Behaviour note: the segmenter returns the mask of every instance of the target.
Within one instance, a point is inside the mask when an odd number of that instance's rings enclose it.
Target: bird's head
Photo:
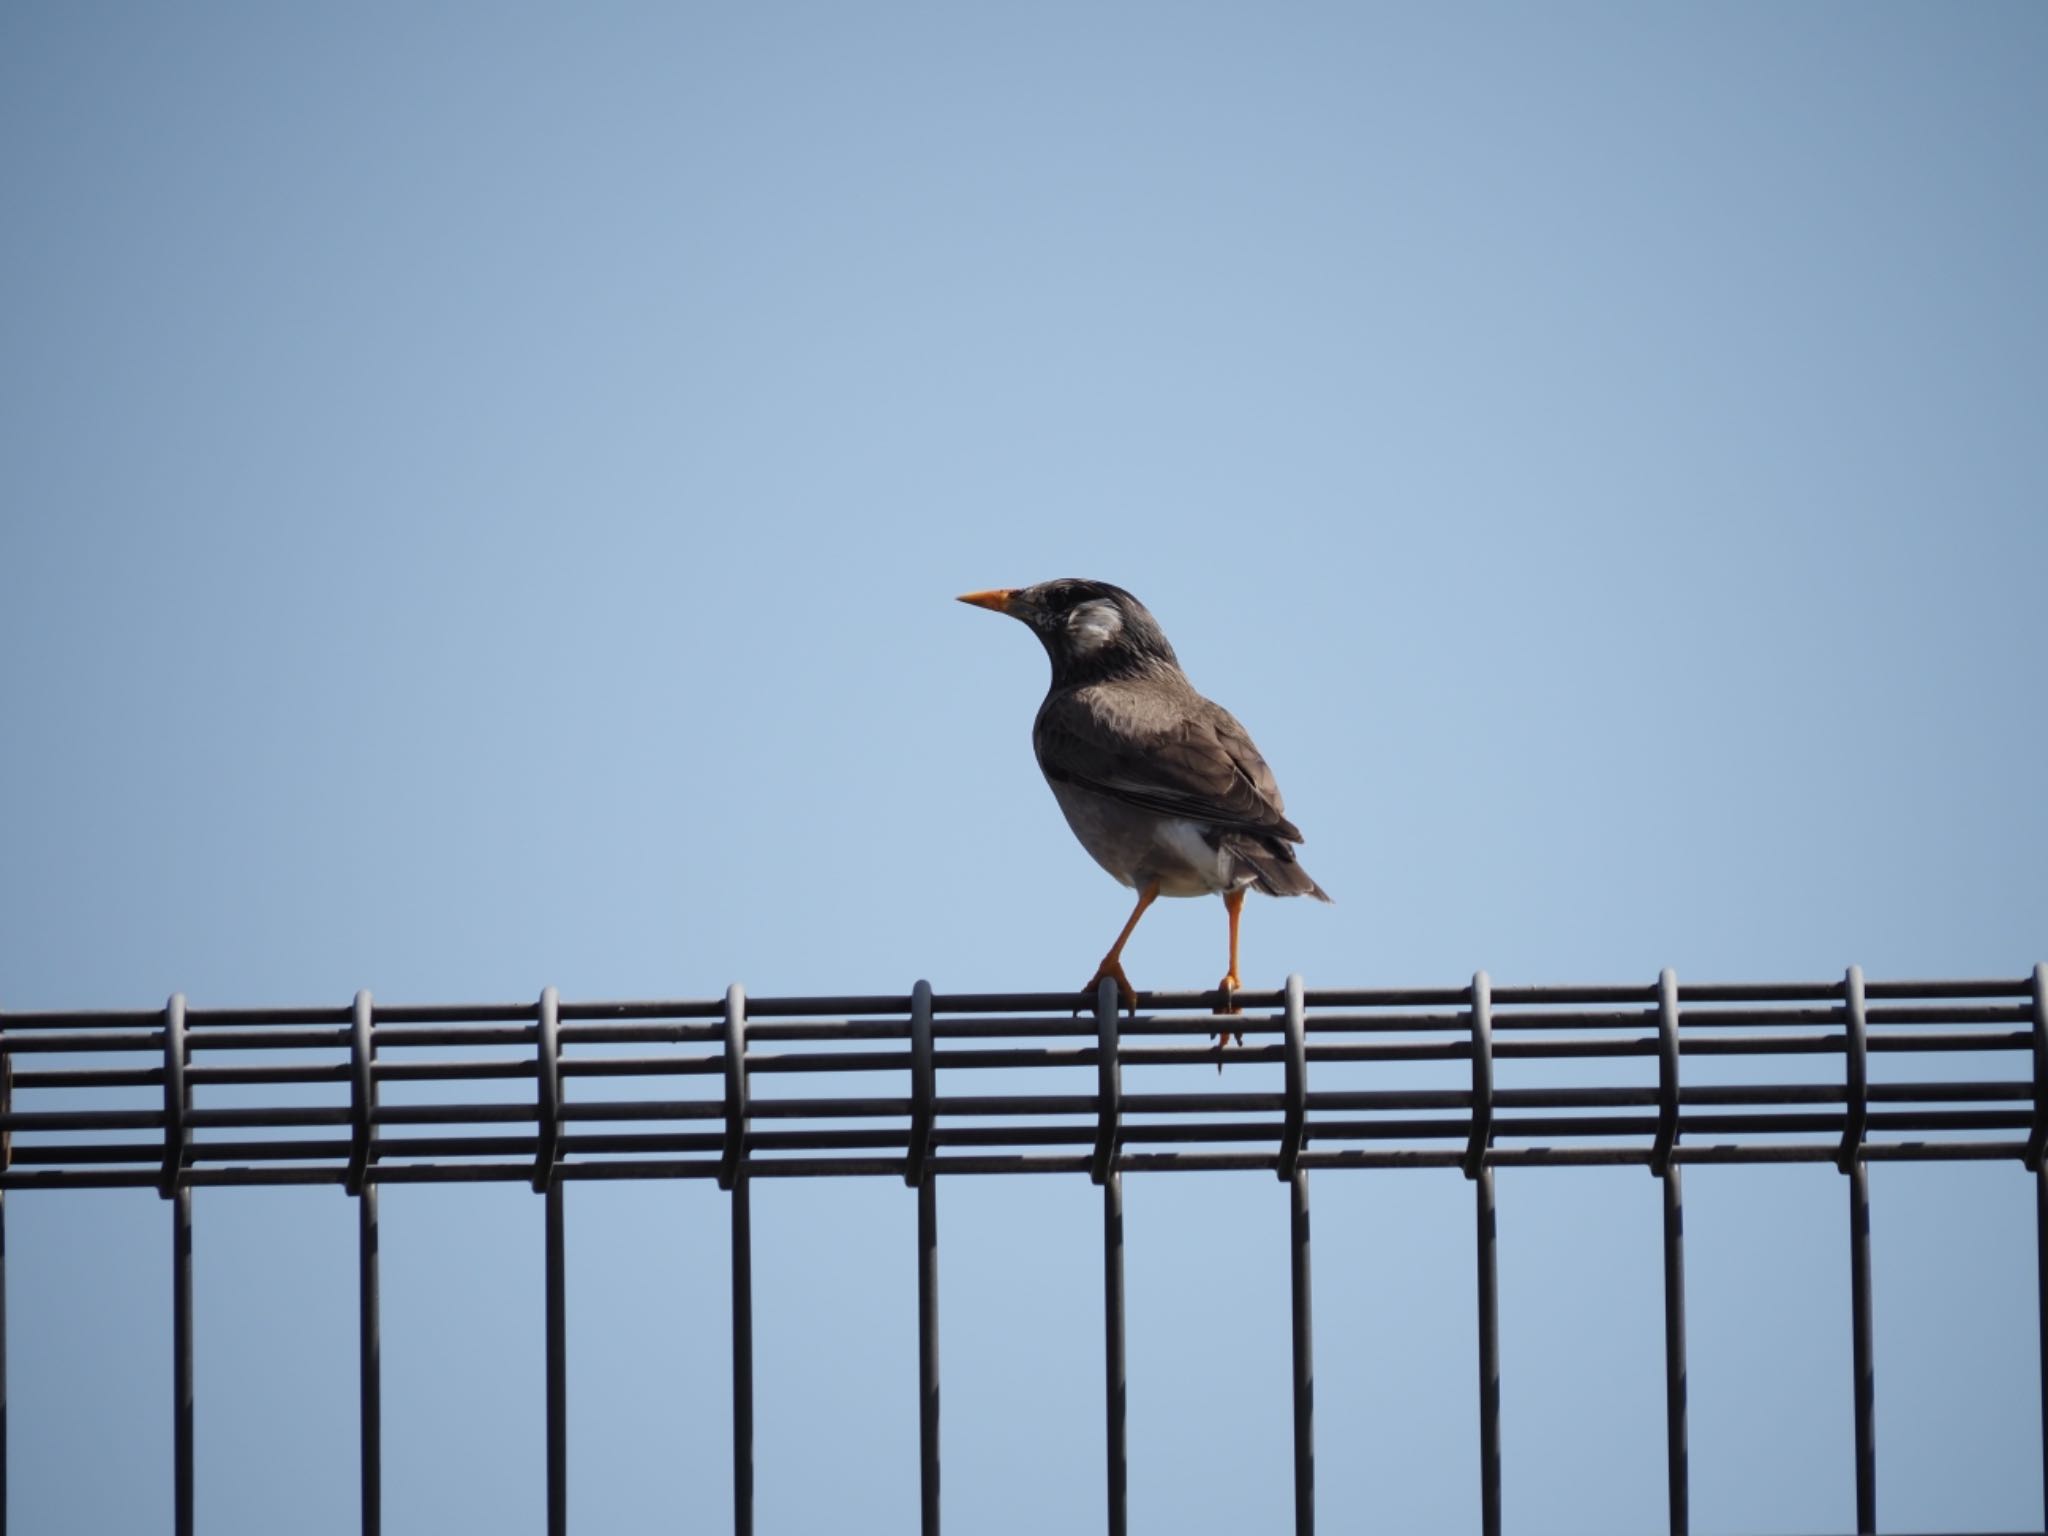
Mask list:
[[[1142,603],[1126,590],[1103,582],[1067,578],[1015,589],[993,589],[964,594],[957,600],[1005,614],[1026,624],[1039,638],[1052,662],[1054,686],[1126,674],[1161,665],[1178,668],[1177,658],[1159,625]]]

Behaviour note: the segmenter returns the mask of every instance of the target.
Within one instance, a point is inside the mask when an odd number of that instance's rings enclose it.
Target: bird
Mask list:
[[[1068,577],[1024,587],[990,589],[960,594],[958,601],[1019,619],[1039,638],[1051,662],[1051,684],[1034,720],[1033,745],[1038,763],[1076,839],[1106,872],[1137,894],[1136,905],[1084,991],[1091,994],[1104,978],[1114,979],[1121,1001],[1134,1010],[1137,997],[1120,957],[1140,919],[1158,897],[1222,896],[1228,916],[1228,967],[1219,985],[1223,1014],[1238,1012],[1240,914],[1246,891],[1332,900],[1296,859],[1303,834],[1287,816],[1275,776],[1240,721],[1192,687],[1158,621],[1132,593],[1106,582]]]

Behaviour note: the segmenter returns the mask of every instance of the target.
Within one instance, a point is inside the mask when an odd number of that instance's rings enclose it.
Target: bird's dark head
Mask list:
[[[1052,664],[1055,687],[1133,673],[1161,665],[1178,668],[1177,658],[1155,619],[1130,592],[1100,581],[1066,578],[1017,589],[994,589],[961,595],[959,600],[1016,618],[1032,629],[1045,647]]]

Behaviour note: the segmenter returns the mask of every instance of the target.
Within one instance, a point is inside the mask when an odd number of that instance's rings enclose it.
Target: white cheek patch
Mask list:
[[[1092,653],[1115,640],[1123,630],[1122,614],[1114,602],[1104,600],[1096,600],[1078,606],[1067,616],[1066,627],[1075,649],[1082,654]]]

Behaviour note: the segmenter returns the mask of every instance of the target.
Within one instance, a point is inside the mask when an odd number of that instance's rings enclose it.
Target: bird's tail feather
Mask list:
[[[1325,902],[1333,900],[1299,863],[1291,847],[1282,840],[1233,840],[1232,852],[1253,874],[1252,884],[1268,896],[1310,896]]]

